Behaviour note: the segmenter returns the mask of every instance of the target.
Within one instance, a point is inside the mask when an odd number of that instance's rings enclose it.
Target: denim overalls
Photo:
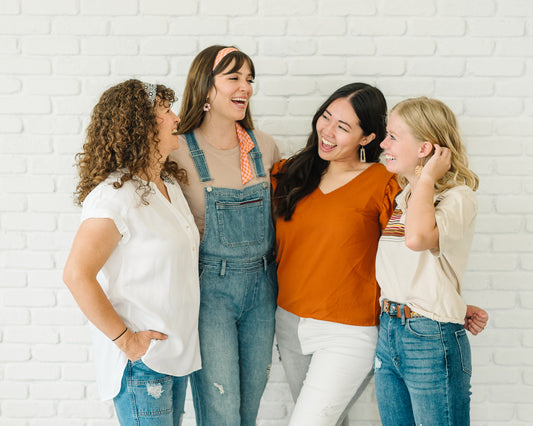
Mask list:
[[[277,291],[276,267],[273,251],[275,236],[271,215],[270,184],[266,181],[240,190],[208,186],[204,188],[205,204],[205,230],[200,246],[200,280],[201,298],[199,323],[202,369],[190,375],[197,425],[222,426],[255,425],[260,402],[268,377],[272,357]],[[211,180],[204,153],[199,147],[194,135],[191,131],[184,135],[202,183]],[[266,176],[259,148],[252,132],[248,131],[255,145],[249,155],[257,177]]]

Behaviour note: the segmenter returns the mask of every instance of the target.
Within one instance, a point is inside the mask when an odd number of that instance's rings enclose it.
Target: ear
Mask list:
[[[418,151],[418,157],[421,158],[429,157],[432,154],[433,150],[433,144],[428,141],[425,141],[421,143],[421,144]]]
[[[374,140],[376,136],[375,133],[372,133],[364,137],[361,141],[360,145],[363,146],[364,146],[370,143]]]

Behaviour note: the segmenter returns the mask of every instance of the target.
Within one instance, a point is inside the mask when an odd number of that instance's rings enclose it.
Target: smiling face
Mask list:
[[[162,100],[158,97],[156,99],[155,112],[158,125],[157,134],[159,152],[162,156],[163,162],[171,152],[179,147],[178,138],[177,126],[180,120],[170,107],[170,103],[166,100]]]
[[[209,93],[208,98],[211,109],[207,114],[215,117],[233,121],[239,121],[244,119],[250,98],[253,93],[253,76],[249,64],[245,61],[239,70],[232,72],[234,61],[232,61],[224,71],[216,75],[214,81],[214,86]]]
[[[348,98],[338,98],[329,104],[322,115],[318,119],[316,123],[316,129],[318,136],[318,151],[319,155],[323,160],[331,162],[346,162],[359,163],[359,147],[368,143],[374,138],[374,134],[365,137],[359,123],[359,119],[352,106]]]
[[[409,179],[413,178],[415,168],[419,163],[422,156],[421,151],[422,142],[417,140],[412,134],[409,127],[400,117],[396,112],[392,112],[389,119],[387,127],[387,136],[380,145],[385,150],[386,158],[386,166],[388,171],[404,176]]]

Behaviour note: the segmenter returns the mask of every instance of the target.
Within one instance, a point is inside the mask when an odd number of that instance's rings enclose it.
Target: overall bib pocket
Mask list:
[[[239,201],[216,201],[215,206],[221,242],[226,246],[231,247],[243,246],[253,244],[260,244],[264,239],[264,210],[262,198],[255,198],[255,199]]]

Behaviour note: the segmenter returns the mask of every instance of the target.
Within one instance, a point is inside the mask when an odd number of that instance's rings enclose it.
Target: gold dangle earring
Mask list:
[[[422,158],[420,158],[419,163],[420,164],[415,167],[415,171],[414,171],[417,178],[419,178],[421,175],[423,167],[422,160]]]
[[[360,162],[362,163],[366,163],[366,155],[364,146],[361,146],[360,149],[360,153],[359,151],[360,157]]]

